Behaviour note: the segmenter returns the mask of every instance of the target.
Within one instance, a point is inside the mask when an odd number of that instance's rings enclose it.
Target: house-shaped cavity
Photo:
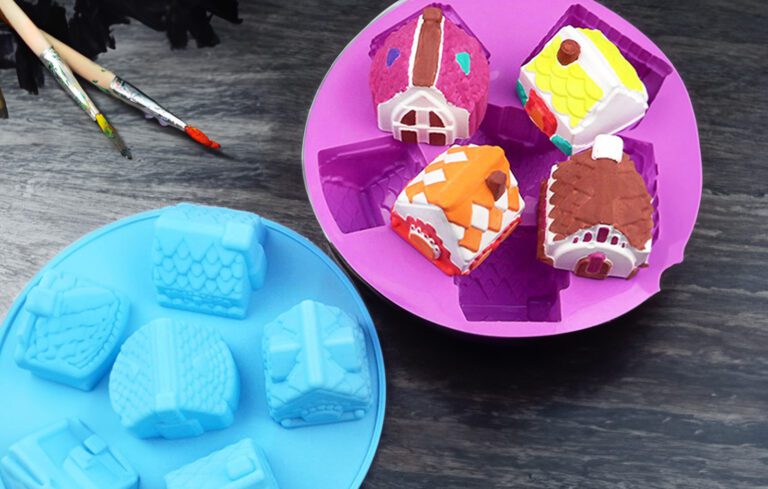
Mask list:
[[[530,61],[521,68],[517,89],[517,94],[533,122],[567,155],[581,151],[591,146],[599,134],[615,134],[640,120],[647,112],[649,95],[635,69],[612,42],[599,30],[565,26],[558,31]]]
[[[454,144],[455,140],[470,137],[478,128],[486,112],[489,82],[489,54],[451,9],[449,18],[440,6],[429,6],[420,14],[408,19],[394,30],[385,33],[386,38],[374,40],[372,51],[372,65],[370,73],[370,83],[380,129],[392,133],[395,138],[403,142],[442,145]]]
[[[166,489],[278,489],[277,483],[263,451],[249,438],[215,452],[170,473],[165,476]]]
[[[252,293],[263,285],[267,266],[263,244],[265,237],[265,227],[260,217],[250,213],[227,209],[185,204],[165,209],[156,222],[152,256],[153,264],[153,278],[159,301],[163,306],[228,317],[242,318],[246,316]]]
[[[129,301],[123,294],[68,273],[53,270],[45,273],[38,284],[29,292],[24,305],[24,321],[19,333],[19,341],[15,354],[17,365],[40,377],[83,390],[90,391],[110,369],[126,332],[129,314]]]
[[[45,488],[68,489],[138,489],[139,476],[123,456],[108,447],[105,441],[95,434],[78,419],[69,419],[57,423],[31,435],[12,445],[7,455],[0,460],[0,477],[8,489],[38,489]]]
[[[287,428],[306,425],[361,419],[370,408],[372,400],[372,384],[364,332],[357,321],[341,310],[318,302],[307,300],[297,305],[277,318],[265,328],[263,343],[267,399],[270,413],[274,420]]]
[[[450,275],[467,274],[481,263],[519,224],[524,207],[524,202],[504,151],[498,146],[454,146],[439,156],[416,176],[399,195],[393,208],[391,217],[393,229],[445,273]]]
[[[234,422],[234,413],[239,405],[240,383],[237,368],[229,349],[217,331],[213,328],[164,319],[158,319],[144,326],[126,340],[118,356],[110,377],[109,392],[112,407],[119,416],[124,427],[139,438],[161,437],[171,439],[198,436],[207,431],[229,427]]]
[[[653,219],[652,198],[634,163],[623,150],[623,142],[620,137],[604,135],[597,138],[592,149],[575,155],[567,161],[553,167],[549,179],[542,182],[539,207],[539,258],[557,268],[570,270],[582,277],[602,279],[609,276],[631,278],[641,267],[646,266],[652,245]]]

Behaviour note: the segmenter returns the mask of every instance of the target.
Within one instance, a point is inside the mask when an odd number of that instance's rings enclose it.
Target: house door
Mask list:
[[[400,140],[407,143],[428,143],[432,145],[438,145],[442,146],[447,144],[448,140],[445,122],[441,116],[432,110],[418,108],[408,111],[400,120]]]
[[[581,259],[577,264],[575,272],[578,276],[597,279],[603,279],[607,277],[612,267],[610,260],[608,260],[605,254],[597,252],[591,254],[588,256]]]

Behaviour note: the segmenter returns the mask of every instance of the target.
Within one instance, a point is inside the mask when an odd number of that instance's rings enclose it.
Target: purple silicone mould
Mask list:
[[[560,301],[560,291],[568,287],[571,273],[551,267],[536,259],[537,243],[537,227],[527,225],[518,227],[486,260],[479,268],[469,275],[455,278],[459,288],[460,307],[469,321],[534,321],[555,322],[561,320]]]
[[[498,145],[504,149],[527,205],[520,227],[476,270],[467,277],[447,277],[403,241],[389,228],[389,212],[398,193],[425,165],[446,148],[402,143],[378,131],[368,89],[369,47],[374,50],[384,37],[429,5],[430,1],[403,1],[377,19],[354,40],[337,61],[318,92],[308,120],[304,146],[304,170],[309,197],[319,221],[331,243],[359,277],[396,304],[431,322],[468,333],[504,337],[542,336],[578,330],[606,322],[634,308],[657,292],[662,271],[681,261],[695,221],[701,194],[701,163],[695,117],[682,80],[656,46],[620,17],[590,0],[575,5],[566,0],[551,0],[545,10],[522,0],[457,0],[443,7],[448,17],[466,29],[466,23],[475,26],[475,34],[493,54],[488,112],[478,132],[462,143]],[[641,122],[622,132],[626,152],[631,156],[653,197],[655,225],[650,266],[631,280],[590,281],[536,261],[538,196],[541,182],[548,177],[551,167],[566,158],[530,121],[516,97],[515,87],[520,67],[535,47],[565,24],[601,29],[623,52],[638,71],[655,102]],[[495,18],[505,19],[502,24],[487,21]]]
[[[649,104],[654,100],[666,77],[673,72],[673,67],[659,57],[655,56],[605,21],[580,4],[576,4],[571,6],[546,35],[526,59],[523,64],[527,62],[543,49],[545,44],[563,27],[569,26],[593,29],[599,29],[612,42],[617,46],[624,56],[633,66],[646,87],[649,95]]]
[[[378,139],[322,151],[318,154],[318,159],[323,191],[331,211],[342,232],[347,233],[384,225],[389,222],[389,213],[400,191],[426,164],[424,157],[415,145],[400,142],[389,136]]]

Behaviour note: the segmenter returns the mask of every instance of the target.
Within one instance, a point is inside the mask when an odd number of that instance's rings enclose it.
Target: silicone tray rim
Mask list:
[[[647,39],[656,50],[659,57],[671,66],[672,70],[665,83],[669,84],[675,79],[680,82],[684,91],[683,95],[691,108],[692,118],[692,131],[696,139],[692,155],[699,164],[693,185],[696,190],[693,217],[689,227],[680,234],[685,237],[682,243],[672,243],[669,247],[669,255],[665,268],[659,271],[653,290],[645,290],[645,297],[635,296],[625,302],[621,313],[603,311],[603,317],[590,321],[585,321],[583,317],[578,320],[571,320],[571,327],[566,329],[552,328],[551,323],[542,331],[532,333],[529,329],[513,334],[500,334],[496,328],[482,326],[483,321],[474,321],[477,327],[470,328],[459,325],[438,323],[421,316],[395,299],[379,290],[357,270],[352,266],[332,238],[321,217],[324,210],[313,199],[307,172],[306,157],[306,148],[311,116],[316,106],[318,98],[329,77],[340,60],[349,49],[363,34],[383,17],[413,0],[398,0],[377,15],[353,37],[334,59],[318,86],[309,109],[303,133],[301,158],[303,181],[311,207],[326,239],[347,269],[371,290],[391,303],[411,314],[431,324],[467,335],[495,338],[528,338],[553,336],[571,333],[595,327],[617,319],[632,311],[661,291],[661,276],[671,268],[682,263],[684,259],[685,250],[692,236],[701,206],[701,199],[703,191],[703,174],[700,135],[698,124],[688,88],[673,63],[660,48],[632,23],[619,14],[595,0],[572,0],[570,5],[595,6],[608,12],[635,32],[631,36],[639,35]],[[525,322],[529,325],[547,325],[547,323]],[[518,323],[513,321],[498,321],[499,324]]]
[[[271,230],[282,234],[292,239],[319,258],[339,280],[352,295],[366,322],[377,365],[379,390],[378,395],[377,418],[368,451],[351,488],[357,488],[361,486],[372,464],[380,442],[385,417],[386,403],[386,375],[382,349],[373,320],[359,292],[349,278],[333,260],[308,239],[296,232],[278,223],[262,217],[265,226]],[[122,218],[86,234],[59,252],[38,271],[15,298],[5,318],[0,325],[0,349],[2,349],[11,325],[22,308],[28,293],[40,280],[46,271],[53,268],[73,253],[93,240],[116,229],[138,222],[158,217],[164,209],[172,207],[173,206],[147,211]]]

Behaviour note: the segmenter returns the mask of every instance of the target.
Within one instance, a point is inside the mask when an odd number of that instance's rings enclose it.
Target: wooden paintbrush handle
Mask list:
[[[104,68],[72,48],[45,32],[41,31],[46,40],[50,43],[63,59],[70,67],[76,73],[93,84],[105,91],[110,91],[110,85],[115,77],[114,73]]]

